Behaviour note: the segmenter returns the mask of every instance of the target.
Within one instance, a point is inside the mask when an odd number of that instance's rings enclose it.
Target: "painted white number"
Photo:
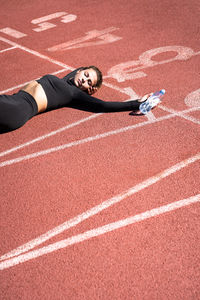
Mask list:
[[[121,39],[123,38],[121,37],[119,37],[109,33],[112,32],[118,29],[119,28],[111,27],[101,31],[97,30],[93,30],[89,32],[87,32],[85,37],[82,37],[71,41],[65,42],[47,49],[49,50],[47,51],[61,51],[77,48],[93,46],[105,44],[112,43]],[[88,41],[91,40],[97,39],[99,40],[93,41]]]
[[[200,89],[196,89],[198,90],[194,91],[187,95],[187,96],[184,101],[187,106],[192,107],[200,107]]]
[[[38,27],[33,29],[34,31],[39,32],[55,27],[56,27],[56,25],[52,23],[46,21],[48,21],[54,19],[61,18],[61,22],[66,23],[71,22],[75,20],[76,20],[77,16],[72,14],[68,14],[65,12],[58,12],[39,18],[35,19],[30,22],[33,24],[38,24]]]
[[[195,53],[191,48],[180,46],[165,46],[167,47],[162,47],[150,50],[147,51],[140,55],[139,60],[129,61],[128,62],[119,64],[111,68],[108,72],[108,77],[110,77],[115,78],[118,82],[122,82],[126,80],[130,80],[139,78],[147,76],[147,74],[142,71],[139,71],[145,68],[167,63],[172,62],[176,60],[187,60],[193,56],[195,55],[199,55],[200,53]],[[165,53],[167,52],[175,52],[175,56],[172,58],[165,60],[161,61],[157,61],[153,60],[153,57],[158,54]]]

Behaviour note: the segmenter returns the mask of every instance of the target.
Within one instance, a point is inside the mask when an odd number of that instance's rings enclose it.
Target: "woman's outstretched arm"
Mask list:
[[[142,102],[146,100],[145,96],[141,99],[136,100],[132,100],[124,102],[103,101],[95,97],[89,95],[82,91],[78,90],[76,94],[73,98],[73,99],[69,105],[69,107],[91,112],[96,113],[103,113],[116,112],[129,111],[138,110],[141,103]]]

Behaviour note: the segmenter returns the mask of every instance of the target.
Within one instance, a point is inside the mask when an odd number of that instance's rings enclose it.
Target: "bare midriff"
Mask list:
[[[43,88],[42,87],[37,81],[32,81],[25,86],[21,89],[28,93],[32,95],[36,102],[38,107],[38,113],[45,111],[47,107],[47,98]]]

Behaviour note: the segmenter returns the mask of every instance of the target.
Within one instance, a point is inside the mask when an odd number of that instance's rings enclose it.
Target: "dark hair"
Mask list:
[[[102,72],[95,66],[92,65],[90,66],[80,68],[83,70],[89,69],[93,69],[96,73],[97,75],[97,82],[95,86],[94,87],[100,88],[102,84],[103,79]]]

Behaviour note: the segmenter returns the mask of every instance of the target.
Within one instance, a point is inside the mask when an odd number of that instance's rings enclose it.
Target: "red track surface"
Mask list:
[[[200,55],[199,32],[199,1],[138,1],[75,1],[71,3],[61,0],[44,2],[35,1],[8,1],[1,4],[0,45],[1,69],[1,93],[14,93],[22,84],[45,74],[92,64],[99,66],[105,76],[105,83],[97,96],[106,100],[125,100],[162,88],[167,89],[163,104],[153,111],[153,115],[137,117],[124,113],[95,115],[70,109],[62,109],[37,116],[16,132],[0,135],[1,262],[0,299],[196,299],[200,299],[199,223],[200,147],[200,104],[199,67]],[[88,38],[83,47],[63,50],[63,44],[85,37],[93,34],[98,36],[92,40]],[[8,27],[26,35],[17,38],[7,31]],[[51,19],[56,12],[65,12],[60,18]],[[10,252],[20,246],[24,246],[11,257]],[[65,23],[68,13],[74,21]],[[61,45],[62,50],[52,51],[57,45]],[[134,78],[136,72],[143,72],[138,79]],[[48,25],[37,25],[47,21],[51,28],[47,29]],[[61,71],[58,76],[64,76],[68,71]],[[46,233],[51,230],[53,234],[48,238]],[[34,246],[32,241],[37,238],[38,244]],[[42,26],[45,31],[34,31]],[[79,122],[91,116],[95,118]],[[52,15],[42,20],[36,19]],[[51,245],[51,250],[43,247]],[[108,200],[113,199],[112,206]]]

